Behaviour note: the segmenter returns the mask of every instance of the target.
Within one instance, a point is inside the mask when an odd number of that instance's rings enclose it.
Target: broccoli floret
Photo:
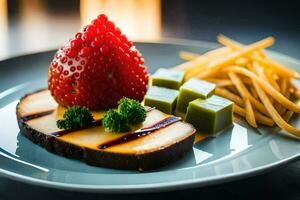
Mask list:
[[[72,107],[71,107],[64,113],[63,118],[62,120],[57,120],[57,122],[56,123],[58,128],[63,129],[75,129],[91,126],[94,121],[94,119],[91,113],[86,107],[74,106]]]
[[[121,114],[118,111],[111,109],[106,112],[105,111],[104,117],[102,121],[103,127],[107,130],[113,132],[126,132],[130,130],[130,128],[127,124],[127,119]]]
[[[116,110],[111,109],[106,112],[102,121],[103,126],[106,130],[114,132],[125,132],[130,131],[130,125],[135,125],[143,122],[146,118],[146,110],[138,101],[124,97],[118,102],[118,109]]]
[[[146,112],[147,114],[145,107],[141,105],[138,101],[124,97],[117,103],[119,104],[118,109],[121,115],[122,115],[127,119],[127,123],[131,125],[136,125],[134,124],[142,123],[146,118]]]

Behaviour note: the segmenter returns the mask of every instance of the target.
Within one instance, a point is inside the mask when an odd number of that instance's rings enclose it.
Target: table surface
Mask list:
[[[124,8],[121,13],[114,7],[119,4],[112,0],[106,1],[98,1],[98,4],[93,5],[94,1],[83,0],[79,1],[52,1],[48,0],[38,1],[34,0],[20,1],[0,1],[0,59],[23,54],[55,48],[65,43],[74,33],[80,29],[81,25],[93,17],[99,11],[107,13],[119,24],[125,27],[125,32],[131,39],[157,39],[163,37],[172,37],[210,41],[214,42],[217,34],[222,33],[242,42],[248,43],[270,35],[275,36],[277,42],[271,49],[291,56],[300,59],[300,23],[297,12],[298,4],[287,4],[273,2],[271,8],[268,3],[260,4],[254,1],[239,4],[233,1],[228,1],[224,6],[212,1],[175,1],[166,0],[140,1],[121,1]],[[222,198],[247,199],[283,199],[300,199],[300,161],[296,161],[264,174],[238,181],[203,188],[170,192],[147,194],[113,195],[85,194],[38,187],[16,182],[5,178],[0,178],[0,199],[16,199],[21,197],[27,199],[36,199],[42,196],[44,200],[51,199],[91,199],[97,198],[106,199],[160,199],[171,198],[175,199],[200,198],[218,199]],[[130,32],[130,29],[146,29],[138,34]],[[137,12],[133,12],[138,14],[132,15],[132,5]],[[136,23],[127,23],[128,18]],[[132,16],[125,19],[121,16]],[[93,11],[96,7],[99,10]],[[8,7],[8,9],[1,8]]]

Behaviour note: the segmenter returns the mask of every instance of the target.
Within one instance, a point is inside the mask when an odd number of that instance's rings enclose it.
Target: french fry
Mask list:
[[[189,61],[195,59],[200,56],[202,55],[199,54],[185,51],[181,51],[179,52],[179,56],[182,60]]]
[[[270,102],[274,105],[274,107],[278,112],[281,116],[285,111],[285,108],[279,103],[275,101],[275,103],[273,98],[269,98]],[[268,74],[263,73],[264,75],[264,79],[271,84],[274,88],[275,89],[280,92],[280,87],[276,84],[274,82],[272,83],[267,75]],[[254,65],[254,72],[255,72],[259,75],[261,74],[261,70],[258,70],[263,68],[260,66],[255,61],[253,67]],[[259,68],[257,67],[256,66],[255,64],[257,64],[257,66],[259,66]],[[283,95],[285,94],[283,93],[282,93]]]
[[[293,94],[296,93],[297,89],[298,90],[293,81],[291,80],[293,79],[287,79],[287,84],[288,86],[287,87],[291,94],[292,92]]]
[[[284,114],[286,110],[283,106],[280,106],[282,105],[277,102],[275,102],[274,105],[275,109],[277,110],[280,115]]]
[[[246,117],[245,115],[246,120],[252,127],[257,128],[257,125],[254,114],[254,111],[249,99],[245,99],[245,105]]]
[[[222,48],[212,50],[208,52],[205,53],[205,55],[212,58],[225,55],[232,51],[230,48],[224,47],[220,47]]]
[[[248,70],[241,67],[232,66],[227,68],[226,68],[222,71],[229,72],[233,72],[245,75],[246,76],[247,76],[253,80],[257,81],[257,82],[265,91],[266,92],[285,107],[297,113],[300,113],[300,106],[297,105],[285,97],[275,89],[267,82],[261,79],[256,75],[252,72]]]
[[[249,61],[247,58],[241,57],[242,58],[238,58],[235,62],[234,64],[237,65],[242,66],[246,66]]]
[[[220,33],[217,37],[218,42],[219,42],[225,46],[229,47],[233,49],[237,50],[244,46],[244,45],[233,40],[221,34]],[[266,57],[266,55],[264,51],[262,50],[258,50],[257,52],[259,56],[264,57]]]
[[[255,112],[254,114],[257,122],[264,125],[271,127],[274,126],[274,121],[268,117],[265,116],[258,112]],[[235,104],[234,107],[234,113],[235,113],[243,117],[247,116],[246,115],[245,109],[244,109],[241,107]]]
[[[219,56],[221,56],[230,52],[231,52],[231,49],[230,49],[226,47],[223,47],[218,49],[212,50],[201,55],[201,54],[185,51],[180,51],[179,53],[179,57],[184,60],[189,61],[197,58],[198,57],[203,56],[207,56],[211,58]]]
[[[283,95],[285,95],[285,97],[289,99],[290,98],[290,94],[288,90],[287,89],[287,79],[283,78],[282,78],[279,85],[280,90]],[[280,103],[276,102],[276,104],[274,104],[275,109],[277,110],[280,115],[284,114],[286,111],[286,110]]]
[[[241,93],[241,92],[248,98],[255,108],[266,115],[269,115],[263,104],[260,102],[250,94],[248,90],[243,83],[239,80],[238,80],[235,82],[232,80],[241,96],[244,96]],[[230,77],[230,72],[229,75]],[[237,77],[232,77],[235,78]]]
[[[241,98],[233,93],[224,88],[216,88],[215,93],[218,95],[228,99],[232,101],[236,104],[240,106],[244,106],[244,102],[243,102],[242,98]]]
[[[273,106],[269,100],[268,96],[266,95],[264,90],[260,88],[260,86],[258,82],[253,78],[252,77],[253,84],[259,96],[263,103],[266,107],[271,117],[277,125],[281,128],[285,130],[289,133],[298,137],[300,137],[300,130],[297,129],[286,122],[279,114]]]
[[[213,78],[211,79],[207,79],[207,81],[215,83],[217,87],[219,87],[232,86],[233,84],[231,80],[221,79],[217,79]]]
[[[206,65],[210,62],[205,62],[207,63],[202,63],[203,66],[195,67],[196,68],[191,68],[186,71],[184,79],[187,80],[191,78],[196,76],[197,74],[202,73],[207,70],[208,70],[208,67]]]
[[[255,87],[250,86],[249,89],[251,92],[251,93],[255,99],[258,99],[259,98],[257,93],[255,89],[253,88]]]
[[[172,68],[174,69],[172,70],[188,70],[192,68],[198,68],[204,65],[209,62],[214,58],[220,56],[222,56],[230,52],[230,49],[229,49],[225,47],[223,48],[219,48],[221,49],[214,50],[205,54],[198,56],[200,57],[195,57],[195,59],[191,60],[188,62],[182,64]]]
[[[300,99],[300,91],[299,90],[295,92],[296,97],[299,99]]]
[[[268,82],[278,91],[280,92],[281,91],[279,85],[278,84],[272,75],[270,71],[271,70],[265,70],[266,77]]]
[[[269,59],[265,59],[257,56],[252,56],[253,60],[254,60],[267,68],[270,68],[275,72],[282,75],[283,76],[287,77],[292,78],[292,77],[300,79],[299,78],[299,74],[291,70],[290,70],[282,65],[274,61]]]
[[[251,95],[245,86],[236,74],[232,72],[229,72],[229,76],[232,81],[236,87],[243,99],[245,103],[246,119],[247,122],[252,126],[256,128],[257,128],[257,124],[255,118],[253,109],[249,99]]]
[[[288,77],[293,77],[297,79],[300,79],[300,75],[297,73],[289,69],[281,64],[274,61],[265,57],[264,55],[258,54],[260,55],[255,54],[250,56],[252,57],[251,58],[256,61],[260,63],[262,65],[268,68],[272,68],[276,73],[287,76]],[[223,35],[219,35],[221,36],[218,36],[218,41],[222,44],[236,50],[240,49],[244,46],[228,38]]]
[[[290,111],[288,111],[284,114],[283,119],[288,122],[291,118],[293,116],[294,112]]]
[[[287,79],[286,78],[282,78],[280,84],[280,89],[283,94],[285,94],[287,91]]]
[[[238,90],[237,89],[234,85],[230,86],[227,86],[226,89],[227,89],[234,94],[239,95],[240,95]]]
[[[268,37],[268,38],[262,40],[245,47],[240,50],[232,52],[225,56],[217,59],[210,62],[208,66],[208,69],[197,75],[197,78],[203,79],[214,75],[222,68],[227,66],[233,63],[237,58],[242,57],[255,51],[259,49],[265,48],[270,46],[273,44],[274,40],[272,37]]]

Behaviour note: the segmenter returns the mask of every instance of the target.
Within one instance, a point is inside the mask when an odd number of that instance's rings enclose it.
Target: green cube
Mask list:
[[[159,68],[152,76],[152,84],[153,86],[157,86],[164,87],[172,89],[179,89],[183,81],[184,76],[184,72],[180,71],[168,70],[169,69]]]
[[[171,89],[160,87],[154,86],[150,86],[145,96],[145,100],[144,103],[146,106],[154,107],[168,114],[172,114],[175,108],[178,94],[178,90]]]
[[[197,99],[189,103],[188,107],[185,121],[192,124],[198,131],[215,135],[224,129],[232,125],[233,119],[233,102],[222,97],[216,95],[212,95],[212,96],[206,99]]]
[[[180,87],[178,99],[176,107],[177,110],[183,113],[187,113],[186,112],[189,102],[194,100],[198,98],[206,99],[207,98],[213,94],[216,86],[214,83],[211,83],[206,81],[195,79],[190,79],[190,80],[186,82]]]

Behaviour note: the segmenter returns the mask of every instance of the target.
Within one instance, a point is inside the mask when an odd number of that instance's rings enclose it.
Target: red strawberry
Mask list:
[[[113,22],[109,21],[105,15],[100,15],[97,19],[93,20],[91,24],[85,27],[82,32],[77,33],[74,38],[69,41],[66,45],[58,50],[54,57],[49,69],[48,87],[52,95],[58,103],[64,106],[71,106],[76,105],[85,106],[91,109],[101,109],[110,108],[116,106],[118,100],[124,96],[141,101],[146,93],[149,75],[148,74],[141,54],[124,35],[122,35],[120,29],[116,27]]]

